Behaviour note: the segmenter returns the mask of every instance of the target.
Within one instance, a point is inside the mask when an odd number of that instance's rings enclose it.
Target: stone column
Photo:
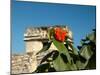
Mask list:
[[[31,41],[27,41],[25,42],[26,46],[25,44],[26,48],[26,53],[33,52],[34,51],[36,53],[42,49],[43,45],[41,41],[35,41],[37,40],[33,41],[29,40]]]

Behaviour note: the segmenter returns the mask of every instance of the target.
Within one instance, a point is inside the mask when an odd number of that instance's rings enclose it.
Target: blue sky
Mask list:
[[[25,31],[26,28],[28,27],[45,26],[62,25],[66,25],[72,30],[73,34],[74,42],[75,46],[79,45],[80,44],[80,40],[84,37],[87,36],[85,35],[91,32],[94,27],[95,29],[96,24],[96,20],[95,22],[96,16],[96,7],[94,6],[79,5],[63,4],[54,4],[46,3],[30,2],[26,2],[12,1],[11,12],[11,20],[12,32],[11,30],[12,34],[12,53],[24,53],[25,51],[25,44],[23,40],[24,39],[24,35],[23,35]]]

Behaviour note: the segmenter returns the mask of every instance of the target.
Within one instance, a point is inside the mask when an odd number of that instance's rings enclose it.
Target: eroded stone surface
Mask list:
[[[49,40],[47,35],[48,29],[53,28],[51,27],[39,27],[35,28],[27,28],[25,34],[24,32],[24,37],[25,45],[26,53],[23,55],[12,55],[12,60],[11,64],[12,64],[11,68],[12,74],[16,74],[27,73],[31,73],[36,70],[37,66],[39,65],[42,58],[48,53],[53,50],[57,50],[57,49],[53,44],[53,42],[51,45],[48,51],[40,53],[41,54],[36,55],[36,53],[40,51],[43,47],[43,42],[47,42]],[[63,27],[69,31],[69,34],[68,34],[71,39],[72,37],[72,32],[68,29],[69,28],[65,26]]]

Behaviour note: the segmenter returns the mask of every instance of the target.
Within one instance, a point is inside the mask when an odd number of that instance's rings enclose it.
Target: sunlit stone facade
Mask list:
[[[53,27],[32,27],[34,28],[30,27],[32,28],[27,28],[24,34],[24,38],[26,53],[22,55],[17,55],[19,54],[15,55],[13,53],[12,57],[12,61],[11,65],[12,64],[11,68],[12,74],[16,74],[27,73],[31,73],[36,70],[36,69],[40,62],[43,57],[44,56],[48,53],[53,50],[57,50],[57,49],[53,44],[53,42],[51,45],[48,51],[44,52],[43,52],[40,54],[36,55],[36,53],[40,51],[43,47],[43,43],[46,42],[50,41],[49,40],[48,38],[48,34],[47,34],[49,29]],[[64,26],[63,27],[69,31],[69,34],[68,34],[71,39],[72,37],[72,32],[67,28],[69,27]]]

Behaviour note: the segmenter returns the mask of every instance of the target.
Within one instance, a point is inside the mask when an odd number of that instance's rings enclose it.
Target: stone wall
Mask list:
[[[12,56],[12,60],[11,65],[12,63],[11,68],[12,74],[16,74],[25,73],[29,73],[30,62],[29,61],[29,56],[25,55],[14,55]]]
[[[51,51],[45,51],[47,52],[43,52],[37,55],[36,55],[29,53],[22,55],[14,55],[13,53],[12,58],[11,65],[12,63],[11,68],[11,73],[14,74],[18,74],[27,73],[31,73],[36,70],[37,66],[39,65],[41,60],[44,56],[50,52]]]
[[[23,55],[12,55],[12,64],[11,68],[12,74],[16,74],[27,73],[31,73],[36,70],[37,66],[39,65],[42,58],[48,53],[53,50],[57,50],[57,49],[53,44],[53,42],[51,45],[48,51],[44,52],[43,52],[40,54],[36,55],[36,53],[40,51],[43,47],[43,42],[47,42],[49,40],[47,36],[47,34],[48,30],[52,27],[38,27],[34,28],[27,28],[25,33],[24,34],[24,38],[26,53]],[[72,38],[72,33],[69,29],[69,33],[71,34],[67,34]],[[65,25],[64,28],[68,30],[68,29]]]

